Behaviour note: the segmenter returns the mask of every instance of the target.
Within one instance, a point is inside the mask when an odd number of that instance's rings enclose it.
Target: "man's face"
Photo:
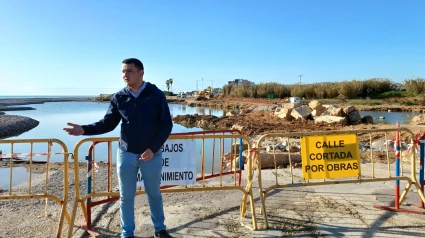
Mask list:
[[[136,68],[134,64],[123,64],[122,67],[122,73],[124,81],[129,87],[136,86],[142,82],[143,80],[143,76],[144,72],[143,70],[139,70]]]

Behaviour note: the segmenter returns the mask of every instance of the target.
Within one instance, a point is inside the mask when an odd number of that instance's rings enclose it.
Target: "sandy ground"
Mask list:
[[[239,225],[239,206],[243,194],[238,191],[227,191],[199,192],[175,194],[164,194],[164,202],[167,227],[174,237],[344,237],[420,237],[425,235],[423,215],[391,212],[374,208],[373,205],[392,205],[394,201],[394,181],[372,183],[340,185],[331,185],[308,187],[297,187],[273,190],[269,194],[266,200],[266,208],[269,225],[269,229],[261,229],[264,221],[260,211],[260,200],[258,196],[258,183],[254,183],[254,193],[256,214],[260,230],[252,231]],[[118,237],[120,232],[119,219],[119,203],[115,202],[98,209],[99,218],[94,229],[100,233],[100,237]],[[149,215],[149,210],[145,194],[136,199],[136,237],[152,237],[153,229]],[[274,184],[274,171],[268,170],[262,173],[264,187]],[[289,183],[289,169],[281,169],[277,171],[279,184]],[[419,205],[416,189],[411,189],[405,202]],[[377,177],[386,177],[386,165],[377,165],[375,171]],[[367,178],[372,169],[370,164],[362,164],[362,170]],[[249,224],[251,220],[250,209],[243,220],[245,224]],[[295,182],[300,179],[301,172],[298,168],[295,172]],[[218,181],[208,181],[208,186],[218,185]],[[232,183],[232,176],[225,178],[228,183]],[[406,184],[402,182],[403,189]]]

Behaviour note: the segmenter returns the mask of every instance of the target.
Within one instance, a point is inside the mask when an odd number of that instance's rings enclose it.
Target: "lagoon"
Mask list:
[[[418,112],[395,112],[375,111],[359,111],[361,117],[368,116],[368,115],[373,117],[373,120],[374,124],[379,123],[395,124],[399,122],[401,127],[404,124],[409,124],[409,120],[413,117],[422,114]],[[384,119],[380,119],[380,117],[384,117]]]

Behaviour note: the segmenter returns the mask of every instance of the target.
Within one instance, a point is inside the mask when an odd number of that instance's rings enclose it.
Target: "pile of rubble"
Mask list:
[[[276,107],[273,113],[274,116],[288,120],[313,120],[317,122],[338,123],[344,125],[355,125],[363,123],[373,124],[373,118],[370,116],[361,117],[359,111],[353,106],[348,106],[344,108],[339,107],[335,105],[322,105],[318,100],[313,100],[307,105],[301,105],[298,103],[283,103],[281,107]]]

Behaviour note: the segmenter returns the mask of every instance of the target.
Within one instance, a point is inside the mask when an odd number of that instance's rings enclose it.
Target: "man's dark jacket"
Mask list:
[[[124,151],[140,154],[149,148],[154,153],[159,150],[168,138],[171,132],[173,125],[168,105],[164,93],[151,83],[145,82],[147,85],[136,99],[130,92],[130,89],[126,87],[114,95],[106,114],[102,120],[92,124],[82,126],[85,132],[84,135],[98,135],[113,131],[122,119],[121,132],[119,143],[119,148]]]

